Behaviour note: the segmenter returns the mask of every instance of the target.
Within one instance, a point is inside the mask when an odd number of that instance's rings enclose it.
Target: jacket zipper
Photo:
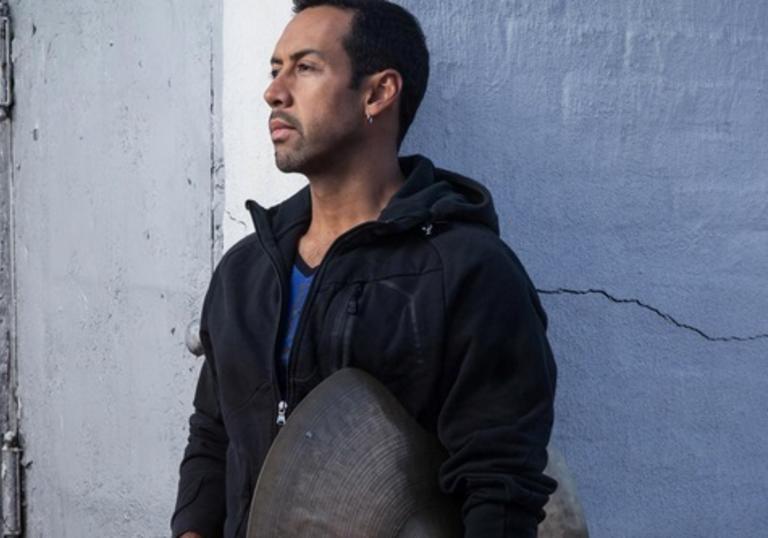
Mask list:
[[[276,422],[277,426],[282,426],[286,423],[287,401],[281,400],[278,404],[278,410]]]
[[[273,390],[273,397],[277,410],[277,415],[272,433],[273,438],[276,435],[277,429],[285,423],[285,417],[287,410],[287,405],[285,396],[281,390],[279,381],[277,377],[275,361],[281,322],[283,318],[283,313],[285,292],[284,287],[284,279],[280,267],[271,250],[263,239],[259,230],[259,226],[255,226],[255,230],[260,243],[263,249],[267,254],[271,265],[277,277],[278,283],[278,292],[279,313],[278,321],[273,338],[273,351],[270,363],[270,368]]]
[[[353,285],[344,293],[336,312],[332,330],[330,331],[329,336],[332,345],[330,355],[334,360],[334,368],[342,368],[348,366],[349,360],[349,354],[345,342],[349,337],[350,327],[350,317],[357,315],[359,298],[362,293],[363,284],[358,282]]]
[[[284,424],[287,417],[287,413],[293,403],[293,382],[297,359],[297,349],[303,335],[307,318],[328,264],[339,247],[355,235],[367,229],[380,226],[383,222],[374,221],[360,224],[341,235],[332,243],[320,264],[308,291],[304,306],[302,310],[293,340],[294,344],[289,353],[288,370],[286,378],[287,394],[287,399],[283,402],[282,415],[278,406],[278,420]]]
[[[289,352],[288,369],[286,375],[286,395],[280,389],[274,363],[275,359],[274,352],[270,363],[277,412],[273,432],[273,438],[278,428],[284,425],[287,419],[288,412],[292,405],[293,385],[297,348],[302,336],[307,317],[328,263],[339,246],[361,231],[384,224],[390,224],[402,219],[397,219],[383,222],[377,221],[363,223],[349,230],[334,240],[322,261],[310,285],[294,336],[294,344]],[[257,226],[254,226],[257,236],[268,257],[278,279],[280,314],[280,320],[282,320],[282,311],[284,307],[284,279],[274,255],[267,246]],[[280,326],[279,321],[273,340],[273,352],[277,349]]]
[[[359,308],[359,300],[362,294],[363,284],[358,282],[355,286],[351,296],[347,303],[344,314],[345,316],[341,338],[341,361],[342,367],[348,367],[350,362],[352,329],[354,324],[353,321],[358,314]]]

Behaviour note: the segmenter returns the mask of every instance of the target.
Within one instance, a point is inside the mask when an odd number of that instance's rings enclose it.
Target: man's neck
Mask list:
[[[385,158],[370,157],[344,163],[325,174],[316,174],[309,177],[312,207],[312,219],[306,234],[300,239],[299,250],[305,261],[311,265],[319,264],[331,243],[340,235],[359,224],[377,219],[391,198],[402,185],[404,179],[395,153]]]

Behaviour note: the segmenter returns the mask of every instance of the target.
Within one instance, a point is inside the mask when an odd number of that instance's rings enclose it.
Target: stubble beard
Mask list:
[[[356,133],[345,131],[335,133],[318,131],[316,139],[324,141],[322,144],[313,144],[305,138],[302,132],[293,146],[285,144],[281,147],[275,146],[275,160],[277,168],[284,173],[297,173],[308,175],[315,173],[321,173],[333,167],[333,163],[343,157],[346,152],[352,150],[356,137]]]
[[[278,169],[284,173],[301,173],[307,160],[304,141],[302,138],[294,148],[280,147],[275,147],[275,162]]]

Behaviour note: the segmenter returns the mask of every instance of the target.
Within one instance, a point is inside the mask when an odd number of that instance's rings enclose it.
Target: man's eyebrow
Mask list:
[[[318,56],[322,59],[326,59],[325,58],[322,52],[316,49],[303,49],[290,55],[290,60],[294,62],[305,56],[310,54],[314,54]],[[271,64],[283,65],[283,60],[277,57],[273,56],[270,61]]]

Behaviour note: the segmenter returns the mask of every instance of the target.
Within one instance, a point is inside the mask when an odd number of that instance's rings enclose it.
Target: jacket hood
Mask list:
[[[499,234],[498,219],[490,192],[479,182],[452,172],[435,167],[429,159],[420,155],[400,158],[400,167],[407,179],[401,188],[392,198],[381,214],[380,220],[392,220],[412,215],[422,215],[426,221],[438,222],[449,221],[458,221],[471,222],[484,225]]]
[[[429,159],[419,154],[399,158],[400,167],[406,180],[401,187],[393,196],[377,220],[387,224],[398,223],[395,230],[436,222],[462,221],[484,225],[499,235],[498,218],[490,192],[479,182],[452,172],[435,167]],[[250,212],[257,230],[261,231],[268,227],[277,237],[300,223],[311,220],[311,197],[308,184],[288,199],[266,210],[250,199],[245,204]]]

